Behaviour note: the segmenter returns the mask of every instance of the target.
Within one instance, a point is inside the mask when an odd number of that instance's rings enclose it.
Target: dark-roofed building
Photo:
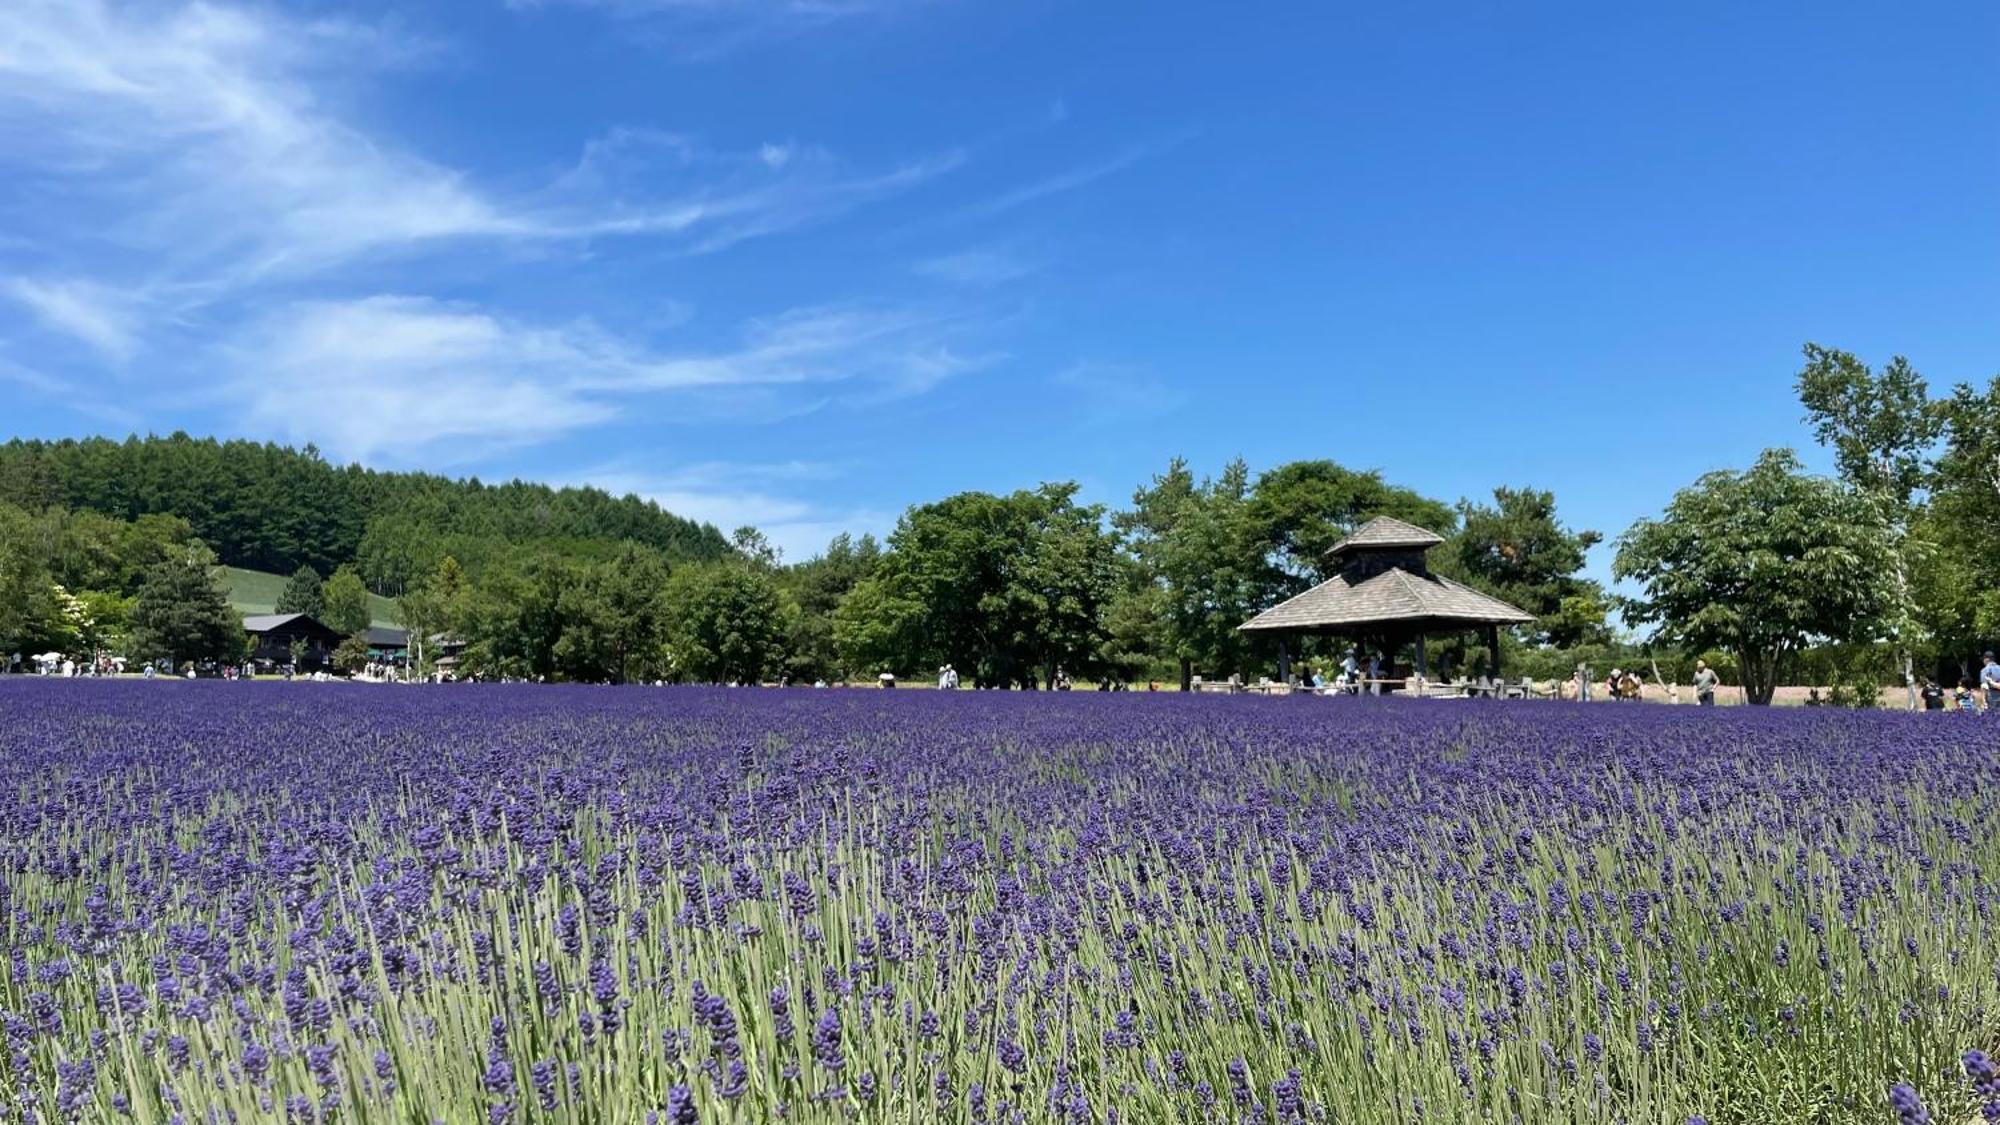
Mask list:
[[[1338,635],[1376,644],[1389,653],[1414,642],[1416,674],[1427,675],[1424,640],[1427,635],[1479,632],[1489,647],[1494,675],[1499,675],[1498,628],[1534,622],[1532,614],[1428,570],[1427,551],[1444,540],[1435,533],[1397,519],[1380,516],[1337,543],[1329,554],[1341,567],[1334,577],[1264,612],[1239,627],[1245,632],[1276,636],[1279,640],[1281,678],[1289,678],[1288,636]]]
[[[342,639],[333,629],[306,613],[247,615],[242,622],[253,643],[252,661],[268,669],[292,664],[292,646],[295,641],[303,644],[298,667],[302,672],[330,666],[333,651]]]
[[[370,658],[383,663],[400,664],[406,659],[410,642],[409,631],[400,628],[380,626],[372,626],[362,634],[368,646]]]

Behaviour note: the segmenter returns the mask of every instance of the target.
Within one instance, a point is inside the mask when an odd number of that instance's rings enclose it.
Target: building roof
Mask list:
[[[1330,550],[1329,555],[1336,557],[1362,550],[1418,549],[1425,550],[1444,542],[1443,538],[1428,530],[1392,517],[1382,516],[1373,519],[1354,532],[1338,541]]]
[[[407,630],[391,627],[374,626],[366,629],[363,635],[366,643],[372,647],[409,647],[409,634]]]
[[[269,632],[301,619],[316,625],[321,624],[307,614],[299,613],[251,615],[243,617],[243,626],[246,632],[258,633]]]
[[[1351,584],[1345,575],[1337,576],[1262,613],[1240,627],[1243,631],[1339,629],[1400,622],[1445,630],[1454,625],[1507,625],[1532,623],[1533,616],[1509,604],[1454,581],[1433,575],[1418,575],[1401,568],[1391,568]]]

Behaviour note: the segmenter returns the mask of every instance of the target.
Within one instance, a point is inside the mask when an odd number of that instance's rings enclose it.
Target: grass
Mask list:
[[[288,580],[285,576],[235,567],[225,567],[230,601],[244,615],[273,613]],[[393,599],[370,593],[371,624],[377,626],[396,626],[397,622]]]

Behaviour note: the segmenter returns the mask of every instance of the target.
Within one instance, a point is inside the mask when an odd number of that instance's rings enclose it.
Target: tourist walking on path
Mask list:
[[[1716,673],[1702,660],[1697,660],[1694,678],[1694,685],[1699,706],[1710,707],[1715,706],[1715,691],[1718,681]]]
[[[1984,690],[1987,710],[1991,711],[2000,707],[2000,662],[1996,662],[1995,654],[1988,650],[1983,657],[1983,665],[1979,679],[1980,685]]]

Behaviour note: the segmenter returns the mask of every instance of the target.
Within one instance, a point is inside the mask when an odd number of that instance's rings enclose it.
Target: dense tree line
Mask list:
[[[1531,490],[1500,490],[1497,507],[1446,504],[1327,460],[1284,464],[1253,478],[1241,462],[1200,483],[1177,460],[1136,494],[1130,512],[1077,503],[1074,484],[1050,484],[1005,495],[968,492],[911,508],[885,543],[842,535],[814,558],[785,566],[754,529],[742,529],[712,557],[690,558],[642,539],[427,534],[429,525],[402,511],[369,526],[351,559],[294,566],[277,610],[309,613],[350,638],[368,627],[368,586],[397,595],[398,618],[432,654],[463,643],[461,672],[486,676],[560,680],[828,681],[875,674],[925,675],[950,662],[975,685],[1048,685],[1058,674],[1129,680],[1256,672],[1271,656],[1235,630],[1245,617],[1326,577],[1326,552],[1340,536],[1376,514],[1392,514],[1455,534],[1435,561],[1468,580],[1560,615],[1601,601],[1601,592],[1573,575],[1590,540],[1556,524],[1551,497]],[[148,513],[130,521],[88,509],[6,507],[31,534],[12,535],[8,560],[41,560],[11,583],[40,626],[7,630],[30,648],[142,648],[132,615],[140,587],[175,558],[206,549],[193,517]],[[67,589],[108,600],[93,619],[117,623],[88,637],[47,626]],[[394,584],[371,581],[370,546],[404,518],[412,519]],[[212,503],[193,515],[223,528],[247,522]],[[365,645],[343,647],[344,664],[365,660]],[[148,444],[78,443],[71,448],[148,448]],[[191,442],[204,448],[262,450],[269,447]],[[296,512],[278,523],[304,527]]]
[[[348,635],[367,628],[369,588],[392,595],[421,649],[459,651],[463,673],[551,680],[762,682],[929,676],[946,663],[980,686],[1046,686],[1059,675],[1128,681],[1267,674],[1276,668],[1272,643],[1238,631],[1243,620],[1332,576],[1332,545],[1373,517],[1387,514],[1439,532],[1431,569],[1524,607],[1536,620],[1502,637],[1510,667],[1545,679],[1620,662],[1684,680],[1700,654],[1763,702],[1787,676],[1852,681],[1858,699],[1901,669],[1956,674],[2000,624],[1982,562],[2000,551],[2000,380],[1939,396],[1900,358],[1875,371],[1847,353],[1809,345],[1797,388],[1816,437],[1833,451],[1839,479],[1810,476],[1792,452],[1773,449],[1746,470],[1707,474],[1620,537],[1614,571],[1638,592],[1620,599],[1580,573],[1600,534],[1564,525],[1548,490],[1499,486],[1488,499],[1446,502],[1330,460],[1295,461],[1255,472],[1240,459],[1205,477],[1175,458],[1118,510],[1078,502],[1076,485],[1054,482],[1004,495],[966,492],[909,508],[885,541],[840,535],[819,556],[786,565],[753,528],[725,537],[628,496],[332,467],[308,450],[185,438],[8,444],[0,450],[0,641],[8,647],[116,648],[167,655],[224,648],[210,545],[224,561],[292,572],[279,608],[311,613]],[[1433,662],[1471,671],[1485,658],[1444,638],[1431,646]],[[1331,662],[1347,642],[1305,641],[1302,660]],[[1608,622],[1618,611],[1644,636],[1619,635]]]
[[[564,555],[606,557],[622,542],[640,543],[673,560],[714,560],[727,553],[729,545],[717,529],[673,515],[636,496],[615,497],[593,488],[561,488],[515,481],[498,484],[412,472],[387,472],[328,463],[314,448],[194,438],[180,432],[166,437],[48,441],[14,440],[0,446],[0,500],[33,512],[54,508],[98,513],[127,521],[162,514],[178,517],[228,565],[284,574],[305,565],[325,575],[348,563],[369,588],[394,597],[415,576],[429,573],[447,553],[474,570],[520,551],[546,549]]]
[[[33,511],[0,501],[0,664],[49,651],[77,657],[108,653],[173,662],[234,659],[242,655],[246,643],[240,620],[230,606],[214,555],[182,518],[154,513],[129,522],[98,513],[49,508]]]

